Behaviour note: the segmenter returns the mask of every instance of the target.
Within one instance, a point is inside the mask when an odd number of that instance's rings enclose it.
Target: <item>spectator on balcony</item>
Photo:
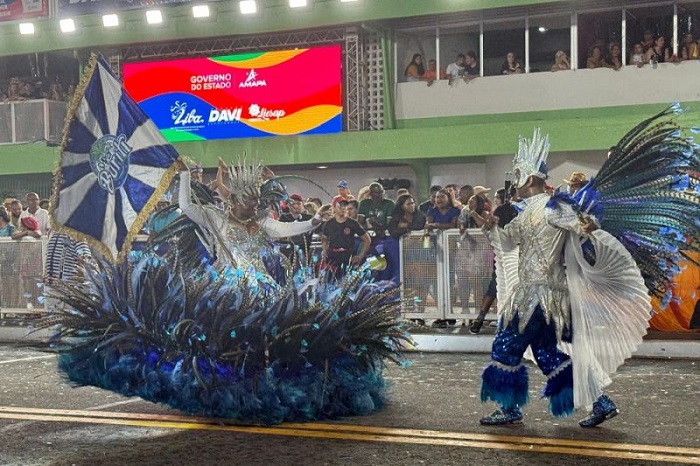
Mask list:
[[[476,54],[474,51],[468,51],[466,55],[464,65],[464,78],[466,82],[479,76],[480,76],[480,69]]]
[[[631,55],[630,53],[630,58],[629,65],[635,65],[640,68],[645,64],[645,55],[643,49],[642,43],[637,43],[633,47]]]
[[[46,96],[47,99],[52,100],[61,101],[65,100],[65,95],[62,88],[61,84],[57,82],[53,82],[50,86]]]
[[[50,225],[49,212],[39,207],[39,198],[38,194],[32,192],[27,194],[25,199],[27,203],[27,209],[22,212],[20,216],[20,220],[25,217],[34,217],[38,222],[40,231],[44,234],[48,234],[50,230]]]
[[[643,40],[639,43],[642,45],[643,53],[645,53],[651,48],[654,46],[654,35],[652,31],[647,29],[643,33]]]
[[[507,53],[506,58],[502,65],[502,69],[501,73],[504,75],[519,74],[523,73],[523,70],[521,66],[516,60],[515,54],[512,51]]]
[[[456,79],[458,79],[464,76],[465,55],[461,53],[457,55],[454,63],[450,63],[447,67],[446,72],[450,86],[454,83]]]
[[[16,199],[11,202],[9,211],[10,215],[10,219],[11,223],[15,226],[15,229],[19,228],[21,224],[20,219],[21,215],[23,211],[23,204],[18,200]]]
[[[681,56],[682,60],[695,60],[700,58],[700,45],[695,41],[692,32],[684,33],[683,42],[681,48]]]
[[[555,63],[552,65],[551,70],[553,72],[564,70],[570,70],[570,63],[567,55],[564,51],[560,50],[555,53]]]
[[[28,100],[35,99],[41,97],[37,94],[37,90],[34,85],[31,81],[27,79],[21,82],[19,88],[19,94],[17,100]]]
[[[428,67],[424,74],[422,78],[426,81],[429,86],[437,79],[445,79],[446,75],[445,71],[441,69],[438,75],[436,59],[430,59],[428,62]]]
[[[8,84],[8,88],[7,92],[4,96],[4,101],[13,101],[20,100],[20,81],[18,77],[11,77]]]
[[[425,73],[425,68],[422,59],[422,55],[418,53],[415,53],[411,61],[407,66],[404,73],[407,82],[415,82],[420,81]]]
[[[12,237],[15,228],[10,221],[9,215],[7,211],[4,207],[0,207],[0,237]]]
[[[439,185],[434,185],[430,187],[430,194],[429,199],[420,204],[418,208],[423,214],[427,215],[428,211],[435,205],[435,199],[436,195],[443,187]]]
[[[665,36],[661,35],[656,38],[653,46],[646,51],[645,58],[645,63],[654,64],[659,63],[672,62],[672,55],[669,49],[666,45]]]
[[[592,47],[591,51],[587,60],[587,69],[605,68],[609,68],[610,66],[606,61],[603,55],[602,46],[596,45]]]
[[[611,42],[609,45],[609,56],[608,63],[611,68],[615,70],[620,70],[624,65],[622,61],[620,44],[616,42]]]

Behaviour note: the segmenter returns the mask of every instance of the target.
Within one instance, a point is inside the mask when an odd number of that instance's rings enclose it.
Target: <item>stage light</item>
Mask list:
[[[159,24],[163,22],[163,19],[162,14],[160,10],[148,10],[146,13],[146,17],[148,25],[149,24]]]
[[[194,18],[202,18],[209,17],[210,13],[208,5],[196,5],[192,7],[192,13]]]
[[[289,4],[290,8],[298,8],[307,6],[307,0],[289,0]]]
[[[255,0],[241,0],[239,3],[239,7],[241,14],[255,14],[257,11],[257,5]]]
[[[60,28],[63,33],[70,33],[75,31],[76,29],[74,20],[70,18],[66,19],[61,19],[59,22]]]
[[[540,33],[544,33],[548,31],[548,29],[546,27],[542,26],[541,25],[538,29],[538,30]]]
[[[35,29],[33,23],[21,23],[20,22],[19,27],[20,34],[25,35],[30,35],[35,33]]]
[[[115,14],[107,14],[102,17],[104,27],[115,27],[119,25],[119,19],[117,15]]]

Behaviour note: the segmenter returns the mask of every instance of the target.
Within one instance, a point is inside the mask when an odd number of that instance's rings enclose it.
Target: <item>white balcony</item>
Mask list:
[[[19,101],[0,102],[0,145],[26,143],[40,141],[60,142],[67,110],[67,102],[43,99]]]
[[[479,77],[468,83],[458,79],[451,87],[446,80],[435,81],[430,87],[426,82],[401,83],[397,85],[395,115],[398,120],[559,110],[651,104],[700,101],[700,86],[697,81],[700,74],[700,61],[695,60],[676,64],[662,63],[655,68],[649,65],[643,67],[627,66],[618,71],[610,69],[586,69],[501,76]]]

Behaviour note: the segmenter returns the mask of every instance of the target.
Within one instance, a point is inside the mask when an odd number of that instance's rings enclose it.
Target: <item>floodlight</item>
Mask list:
[[[76,29],[74,20],[70,18],[66,18],[68,19],[61,19],[59,22],[60,28],[63,33],[70,33],[75,31]]]
[[[241,14],[255,14],[257,11],[257,5],[255,0],[243,0],[239,2],[239,7]]]
[[[146,13],[146,17],[148,25],[149,24],[159,24],[163,22],[163,19],[162,14],[160,10],[148,10]]]
[[[192,7],[192,13],[194,18],[202,18],[209,17],[210,13],[208,5],[196,5]]]
[[[115,27],[119,25],[119,19],[117,15],[115,14],[107,14],[102,17],[104,27]]]
[[[35,29],[33,23],[21,23],[20,22],[19,27],[20,34],[25,35],[30,35],[35,33]]]

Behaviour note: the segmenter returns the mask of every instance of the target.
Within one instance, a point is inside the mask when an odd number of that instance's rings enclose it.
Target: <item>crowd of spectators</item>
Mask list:
[[[683,33],[677,56],[663,34],[653,34],[651,30],[645,30],[641,39],[633,44],[627,52],[627,64],[639,67],[667,62],[676,62],[700,59],[700,45],[692,32]],[[407,82],[425,81],[430,86],[436,79],[447,79],[450,85],[460,80],[467,82],[480,75],[479,65],[475,51],[470,51],[465,54],[461,53],[457,54],[453,62],[449,63],[445,69],[438,71],[435,58],[428,60],[428,67],[424,67],[422,54],[414,54],[404,73]],[[589,49],[585,67],[590,69],[605,68],[620,70],[623,66],[622,47],[619,42],[606,43],[598,39]],[[513,51],[508,51],[501,67],[501,75],[521,74],[526,70]],[[557,50],[550,70],[553,72],[572,69],[567,53],[563,50]]]
[[[50,82],[40,79],[12,76],[8,81],[6,86],[0,86],[0,99],[5,102],[38,99],[47,99],[59,101],[63,101],[67,100],[73,91],[72,85],[66,92],[59,82]]]

